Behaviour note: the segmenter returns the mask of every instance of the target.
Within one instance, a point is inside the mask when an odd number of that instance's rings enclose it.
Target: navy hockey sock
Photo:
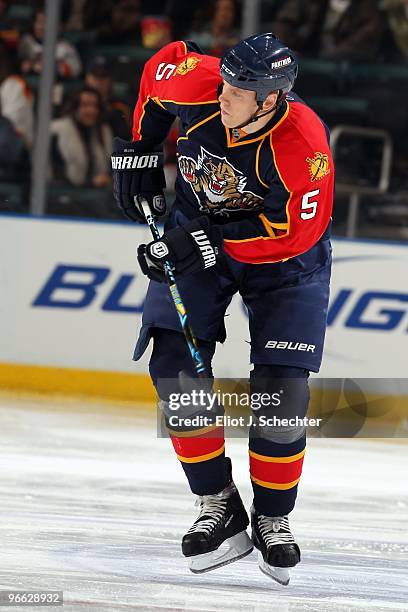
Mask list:
[[[186,475],[191,489],[194,494],[201,495],[215,494],[221,491],[229,484],[230,478],[225,460],[225,444],[223,427],[217,427],[213,424],[192,426],[186,426],[181,421],[179,425],[176,418],[174,424],[169,423],[169,416],[177,416],[177,411],[165,410],[167,426],[174,449]],[[149,367],[152,379],[164,406],[168,405],[170,393],[179,393],[183,391],[180,386],[179,375],[181,371],[195,379],[195,373],[190,354],[186,345],[183,333],[156,327],[153,333],[154,345]],[[199,348],[208,372],[212,377],[211,362],[215,349],[215,342],[209,342],[198,340]],[[209,414],[204,408],[201,412],[204,417],[208,418]],[[200,417],[200,407],[196,408],[195,413]]]
[[[261,427],[251,427],[249,442],[250,473],[254,495],[254,507],[258,513],[268,516],[286,516],[294,507],[301,475],[306,443],[306,434],[303,426],[291,426],[269,425]],[[261,413],[268,418],[275,416],[289,419],[295,416],[302,418],[306,415],[309,398],[309,392],[307,383],[308,371],[300,368],[281,366],[256,365],[251,373],[251,392],[275,393],[283,390],[281,404],[275,409],[267,407]]]

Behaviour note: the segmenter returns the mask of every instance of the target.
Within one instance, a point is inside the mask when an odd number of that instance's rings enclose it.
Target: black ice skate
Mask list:
[[[295,566],[300,560],[300,551],[290,530],[288,517],[270,517],[259,514],[255,512],[254,508],[251,509],[252,540],[255,546],[259,550],[258,557],[258,561],[261,571],[279,583],[286,586],[289,583],[290,577],[288,568]]]
[[[232,480],[229,485],[221,492],[217,494],[198,497],[196,504],[200,506],[200,512],[197,519],[182,539],[182,551],[184,556],[189,557],[189,569],[195,573],[202,573],[222,566],[244,557],[253,551],[253,545],[246,531],[249,521],[247,514],[239,494]]]

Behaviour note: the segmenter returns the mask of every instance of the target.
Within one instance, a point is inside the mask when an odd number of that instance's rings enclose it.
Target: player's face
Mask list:
[[[222,93],[219,97],[221,112],[221,120],[225,127],[232,128],[241,124],[248,120],[258,109],[255,92],[238,88],[231,85],[224,81]]]

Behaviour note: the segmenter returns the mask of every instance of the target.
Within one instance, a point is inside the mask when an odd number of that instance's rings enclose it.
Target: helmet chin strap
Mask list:
[[[255,122],[259,119],[269,114],[275,110],[276,109],[276,105],[270,110],[260,115],[257,115],[263,104],[264,103],[258,103],[258,108],[256,112],[246,121],[245,121],[237,126],[235,126],[230,129],[240,129],[246,127],[246,126]]]
[[[263,102],[258,102],[258,109],[251,116],[248,120],[230,129],[241,129],[255,122],[259,119],[262,118],[275,111],[279,108],[285,97],[280,91],[275,104],[269,111],[267,111],[260,115],[257,114],[263,106]]]

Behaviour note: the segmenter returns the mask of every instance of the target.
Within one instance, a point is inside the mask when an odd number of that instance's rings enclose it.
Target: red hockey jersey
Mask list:
[[[145,65],[133,122],[133,140],[145,140],[147,147],[161,143],[165,138],[175,117],[179,116],[181,133],[177,143],[178,170],[175,203],[189,218],[206,213],[213,222],[222,224],[225,251],[236,260],[252,264],[271,263],[294,257],[309,250],[324,234],[329,224],[333,205],[334,169],[326,129],[317,115],[294,94],[289,94],[285,101],[263,129],[234,139],[233,131],[222,124],[217,91],[222,82],[219,72],[219,59],[198,53],[182,40],[168,45],[154,55]]]

